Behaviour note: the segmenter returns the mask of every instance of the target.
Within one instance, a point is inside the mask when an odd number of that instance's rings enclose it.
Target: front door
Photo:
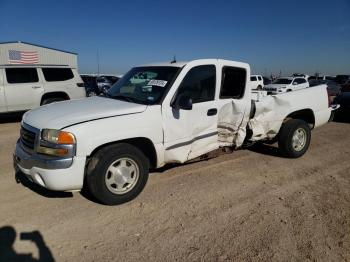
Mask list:
[[[191,68],[185,75],[177,91],[172,99],[173,103],[179,96],[186,96],[192,99],[193,106],[191,110],[176,109],[169,105],[163,103],[163,120],[165,155],[165,162],[179,162],[181,163],[199,156],[218,147],[217,130],[217,111],[218,113],[217,102],[215,101],[216,79],[216,65],[199,65]]]
[[[4,81],[4,87],[7,104],[8,111],[19,111],[31,109],[36,107],[40,105],[40,101],[43,93],[44,93],[43,85],[39,80],[38,74],[36,68],[6,68],[5,71],[6,81]]]

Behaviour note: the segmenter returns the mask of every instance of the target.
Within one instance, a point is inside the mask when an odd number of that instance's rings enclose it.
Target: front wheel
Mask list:
[[[115,205],[124,203],[133,199],[141,193],[148,179],[149,169],[149,161],[139,149],[129,144],[121,143],[122,144],[113,145],[106,147],[97,152],[95,156],[91,159],[87,168],[86,180],[86,184],[91,194],[100,202],[107,205]]]
[[[278,145],[281,152],[283,156],[291,158],[296,158],[300,157],[305,154],[310,144],[311,138],[311,131],[309,125],[305,121],[296,119],[290,119],[282,125],[278,138]]]

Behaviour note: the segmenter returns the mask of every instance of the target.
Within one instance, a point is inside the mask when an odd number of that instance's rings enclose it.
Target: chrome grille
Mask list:
[[[28,148],[30,149],[34,149],[36,134],[33,132],[27,129],[22,126],[20,133],[20,139],[23,145]]]

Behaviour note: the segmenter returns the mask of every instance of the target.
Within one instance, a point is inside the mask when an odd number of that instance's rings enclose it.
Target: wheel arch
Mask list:
[[[106,147],[109,146],[117,144],[124,143],[129,144],[137,148],[149,159],[151,169],[152,168],[156,168],[157,166],[157,153],[155,147],[153,143],[149,138],[143,137],[136,137],[138,138],[134,138],[124,139],[120,140],[106,143],[99,146],[92,151],[88,157],[88,162],[97,152]]]
[[[48,92],[44,94],[43,95],[41,99],[40,105],[42,105],[43,101],[47,99],[54,98],[62,98],[66,100],[70,100],[70,99],[69,95],[65,92],[61,91],[57,92]]]
[[[293,112],[286,116],[283,122],[284,123],[290,119],[297,119],[302,120],[308,123],[311,129],[313,129],[315,125],[315,117],[314,113],[312,109],[303,109]]]

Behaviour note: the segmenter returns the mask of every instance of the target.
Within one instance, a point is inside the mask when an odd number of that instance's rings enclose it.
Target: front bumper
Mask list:
[[[20,142],[18,140],[13,157],[15,171],[19,170],[26,175],[29,180],[46,188],[51,190],[64,191],[69,191],[80,190],[83,185],[86,157],[76,157],[64,159],[54,158],[49,158],[35,153],[31,154],[25,151],[22,147]]]
[[[69,158],[63,158],[46,156],[38,154],[34,152],[33,151],[29,153],[25,151],[22,147],[20,140],[18,140],[16,145],[15,154],[14,154],[18,163],[24,168],[26,169],[30,169],[33,167],[37,167],[45,169],[61,169],[68,168],[72,165],[73,161],[73,157]]]

